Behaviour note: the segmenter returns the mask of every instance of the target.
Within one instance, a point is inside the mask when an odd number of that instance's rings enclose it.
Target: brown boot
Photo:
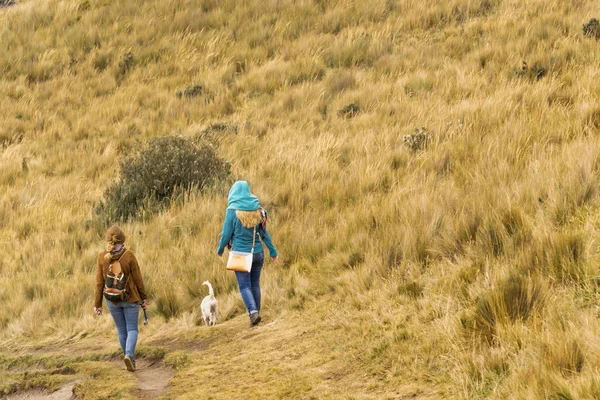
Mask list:
[[[128,371],[133,372],[135,371],[135,361],[133,361],[129,355],[126,355],[124,358],[124,362]]]
[[[258,312],[250,314],[250,326],[251,328],[257,325],[261,322],[262,319]]]

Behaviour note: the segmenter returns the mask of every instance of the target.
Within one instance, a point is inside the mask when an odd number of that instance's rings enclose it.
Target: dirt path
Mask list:
[[[69,400],[74,398],[73,393],[73,388],[76,382],[73,382],[69,384],[64,386],[60,389],[52,393],[48,393],[47,391],[38,390],[32,390],[12,395],[9,395],[3,399],[12,400]]]
[[[174,370],[166,365],[161,361],[152,362],[142,359],[137,359],[137,369],[133,374],[137,382],[137,388],[133,393],[137,399],[146,400],[156,399],[168,392],[168,385],[169,381],[174,375]],[[74,385],[81,380],[77,380],[66,385],[51,394],[47,390],[35,389],[9,395],[1,400],[71,400],[75,399],[73,392]],[[118,368],[125,368],[122,360],[113,361]]]
[[[138,388],[134,392],[136,398],[146,400],[151,399],[155,399],[167,393],[169,380],[173,377],[174,373],[173,369],[164,365],[163,361],[155,362],[149,362],[143,359],[137,359],[137,368],[134,375],[138,383]],[[119,366],[124,367],[123,362],[118,362]]]

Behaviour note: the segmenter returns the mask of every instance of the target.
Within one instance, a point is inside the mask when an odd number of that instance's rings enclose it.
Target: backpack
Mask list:
[[[105,287],[103,293],[105,299],[109,301],[116,302],[126,301],[130,295],[127,291],[127,285],[129,277],[129,273],[126,280],[124,279],[125,275],[121,268],[120,259],[126,254],[128,250],[126,250],[119,259],[109,264],[109,269],[105,281]]]
[[[262,221],[260,225],[260,228],[266,233],[267,224],[268,214],[267,210],[263,208],[261,208],[259,209],[262,219]]]

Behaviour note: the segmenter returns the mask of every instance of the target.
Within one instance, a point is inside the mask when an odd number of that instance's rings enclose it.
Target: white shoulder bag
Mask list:
[[[250,272],[251,270],[253,259],[253,253],[255,244],[256,232],[256,225],[253,232],[253,239],[251,253],[235,251],[230,250],[226,268],[228,270],[242,272]]]

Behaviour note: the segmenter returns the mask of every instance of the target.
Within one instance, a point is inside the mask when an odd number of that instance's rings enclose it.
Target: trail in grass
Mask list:
[[[137,370],[133,373],[137,382],[137,389],[134,390],[134,394],[137,399],[155,399],[167,393],[169,380],[173,377],[174,373],[173,369],[164,365],[163,361],[148,361],[144,359],[137,359]],[[124,364],[119,361],[118,365],[124,368]]]
[[[10,400],[69,400],[74,398],[73,393],[73,388],[76,382],[71,382],[58,390],[52,393],[48,393],[48,391],[38,389],[34,390],[30,390],[12,395],[8,395],[5,399]]]
[[[161,361],[151,361],[140,358],[137,361],[137,369],[133,374],[137,384],[132,394],[138,399],[146,400],[155,399],[166,394],[169,389],[168,385],[170,380],[174,374],[173,368],[168,367]],[[82,381],[80,379],[71,382],[51,393],[47,390],[37,389],[28,390],[9,395],[1,399],[9,400],[71,400],[76,399],[73,393],[73,389],[76,383]],[[121,360],[113,361],[117,368],[126,368]]]

